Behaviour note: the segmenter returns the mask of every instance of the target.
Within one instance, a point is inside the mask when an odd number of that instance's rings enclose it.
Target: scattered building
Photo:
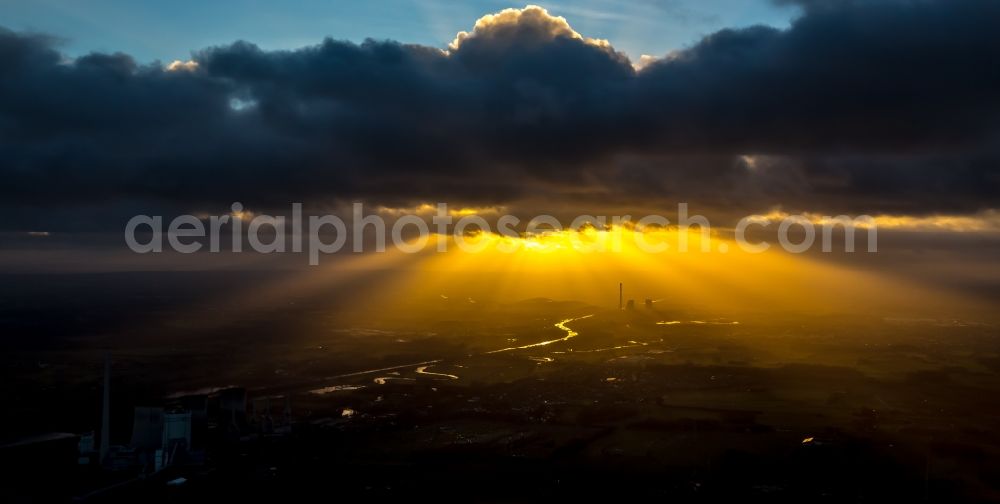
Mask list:
[[[93,431],[81,435],[77,446],[78,452],[78,458],[77,463],[80,465],[89,465],[95,462],[98,454],[96,448],[96,437]]]
[[[184,411],[165,414],[163,424],[163,439],[162,446],[172,450],[174,446],[181,445],[184,450],[191,446],[191,420],[192,416],[190,412]]]
[[[133,448],[145,452],[152,452],[163,447],[164,415],[164,409],[161,407],[136,407],[134,411],[134,416],[131,443],[130,444]]]

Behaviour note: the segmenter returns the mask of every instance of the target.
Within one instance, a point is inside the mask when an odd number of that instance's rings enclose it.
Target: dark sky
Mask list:
[[[639,65],[609,43],[589,39],[540,9],[512,11],[481,24],[450,50],[390,41],[346,42],[330,39],[295,50],[265,51],[249,40],[197,50],[191,64],[140,64],[127,53],[94,53],[70,59],[59,51],[58,36],[0,29],[0,231],[120,229],[133,213],[222,211],[237,199],[254,208],[284,207],[295,200],[317,205],[356,201],[401,207],[429,201],[547,210],[541,202],[562,208],[654,208],[683,201],[726,215],[766,211],[777,206],[793,211],[914,215],[975,214],[994,208],[1000,191],[1000,34],[1000,3],[986,0],[818,1],[799,2],[802,14],[786,29],[763,26],[716,31],[686,48]]]

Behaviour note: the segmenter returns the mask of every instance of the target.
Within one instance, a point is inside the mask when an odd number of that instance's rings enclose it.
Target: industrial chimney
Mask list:
[[[110,353],[105,353],[103,397],[102,424],[100,442],[100,450],[99,457],[102,464],[106,462],[110,451],[110,390],[111,360]]]

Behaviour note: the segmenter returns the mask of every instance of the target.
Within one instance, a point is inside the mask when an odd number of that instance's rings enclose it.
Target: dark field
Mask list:
[[[100,429],[102,364],[105,352],[112,354],[112,443],[128,444],[135,406],[160,406],[181,395],[244,387],[249,398],[246,425],[238,439],[223,439],[221,422],[209,421],[206,460],[175,467],[156,477],[133,481],[128,473],[95,479],[89,469],[51,459],[22,464],[5,447],[4,485],[20,498],[68,500],[121,480],[131,482],[90,496],[95,500],[191,501],[210,497],[369,497],[395,499],[412,496],[493,501],[612,496],[669,497],[694,501],[748,496],[767,501],[990,500],[1000,499],[1000,340],[995,323],[906,314],[891,317],[796,313],[724,313],[675,307],[668,299],[627,312],[575,302],[535,299],[498,303],[451,297],[383,305],[359,294],[365,285],[342,285],[323,293],[247,309],[226,300],[236,294],[252,300],[254,289],[280,273],[126,273],[106,275],[8,275],[0,285],[0,331],[3,335],[3,444],[50,432],[81,433]],[[168,478],[186,477],[184,486],[164,488]],[[264,416],[283,428],[261,429]],[[48,485],[58,473],[66,485]]]

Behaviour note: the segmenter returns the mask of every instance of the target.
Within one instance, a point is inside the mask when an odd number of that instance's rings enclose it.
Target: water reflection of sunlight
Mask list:
[[[579,333],[568,327],[566,324],[578,320],[590,318],[593,314],[580,317],[564,319],[553,325],[567,334],[563,337],[520,346],[508,347],[496,350],[485,352],[487,354],[491,354],[507,352],[517,350],[533,348],[550,345],[554,343],[567,341],[579,335]]]

